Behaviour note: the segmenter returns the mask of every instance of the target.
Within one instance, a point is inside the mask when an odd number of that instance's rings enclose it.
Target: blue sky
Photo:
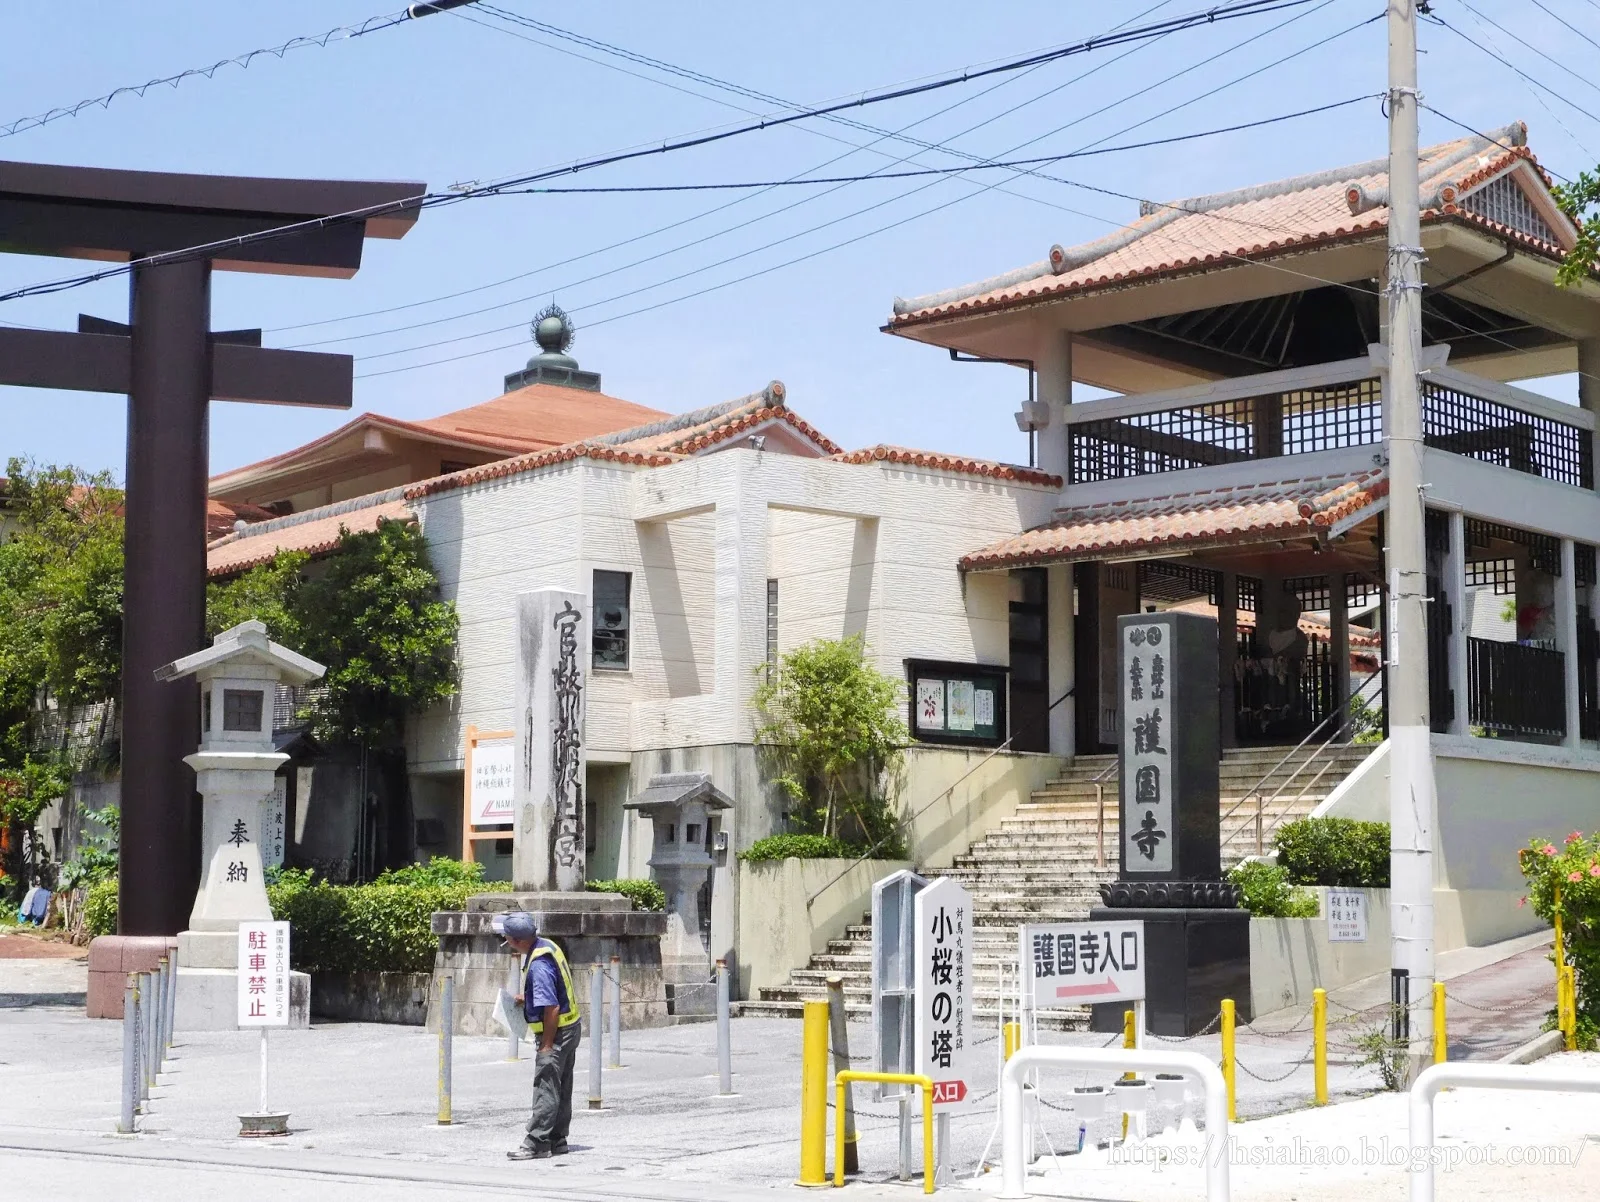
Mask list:
[[[544,195],[486,199],[426,212],[402,242],[369,241],[364,269],[349,282],[217,274],[213,328],[265,327],[267,344],[356,353],[356,408],[417,419],[490,398],[532,352],[525,323],[552,298],[575,314],[577,358],[615,395],[674,412],[742,395],[781,378],[796,409],[845,446],[887,442],[1017,461],[1027,453],[1011,419],[1026,382],[1013,368],[952,365],[942,352],[879,333],[894,298],[964,283],[1041,259],[1050,245],[1092,239],[1137,216],[1136,201],[1059,183],[987,173],[966,179],[904,180],[746,194]],[[722,125],[774,107],[616,59],[483,14],[442,14],[363,37],[229,67],[1,139],[0,159],[214,173],[423,180],[433,188],[509,175]],[[1381,20],[1235,83],[1382,11],[1379,0],[1322,1],[859,111],[853,119],[987,157],[1053,153],[1205,130],[1380,91],[1385,68]],[[1076,3],[738,4],[559,6],[500,0],[499,7],[787,100],[809,104],[1083,39],[1122,21],[1145,22],[1201,8],[1197,0],[1106,5]],[[0,124],[155,77],[398,9],[395,0],[281,0],[273,5],[58,0],[9,7],[0,59]],[[1381,156],[1386,126],[1374,101],[1258,130],[1064,163],[1056,174],[1125,196],[1171,199]],[[585,174],[583,184],[689,183],[951,165],[949,154],[908,146],[848,127],[816,120]],[[1568,176],[1600,159],[1600,127],[1442,28],[1423,26],[1422,88],[1427,103],[1478,129],[1524,118],[1542,163]],[[124,398],[0,388],[0,454],[123,471]],[[1473,0],[1472,7],[1554,57],[1539,57],[1453,0],[1435,0],[1445,18],[1583,108],[1600,112],[1600,90],[1563,72],[1595,61],[1578,36],[1526,2]],[[290,448],[347,420],[345,413],[220,403],[212,405],[212,470],[219,471]],[[0,322],[71,329],[79,312],[124,318],[127,282],[113,279],[61,295],[0,304]],[[84,269],[76,262],[0,255],[0,291]],[[1600,41],[1600,8],[1553,0],[1550,7]],[[1444,141],[1461,131],[1424,112],[1423,142]],[[1573,382],[1559,377],[1537,387],[1567,398]]]

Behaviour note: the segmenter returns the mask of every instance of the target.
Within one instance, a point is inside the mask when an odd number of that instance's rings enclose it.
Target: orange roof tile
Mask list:
[[[467,441],[487,441],[504,449],[521,452],[565,444],[640,425],[669,416],[661,411],[595,392],[544,383],[536,383],[479,404],[430,419],[403,424],[417,429]]]
[[[1052,247],[1046,260],[993,279],[896,303],[889,330],[955,314],[993,311],[1028,302],[1164,274],[1180,274],[1240,261],[1270,258],[1288,251],[1384,233],[1387,225],[1387,161],[1375,160],[1239,190],[1164,204],[1143,204],[1141,218],[1111,235],[1072,248]],[[1534,252],[1558,260],[1566,250],[1459,207],[1465,193],[1526,161],[1547,185],[1548,180],[1525,145],[1526,126],[1516,123],[1491,133],[1492,142],[1474,135],[1421,150],[1419,167],[1424,222],[1455,221],[1488,228]]]
[[[1063,512],[1050,524],[1016,535],[964,556],[959,562],[962,570],[995,570],[1012,566],[1101,558],[1133,551],[1229,545],[1310,536],[1356,515],[1387,495],[1388,481],[1379,468],[1352,479],[1348,475],[1288,480],[1098,505]]]
[[[414,516],[402,500],[393,498],[391,492],[310,510],[259,524],[210,544],[207,554],[207,574],[214,577],[231,575],[269,561],[281,551],[303,551],[314,556],[335,549],[343,531],[358,533],[375,530],[381,522],[395,520],[410,521]]]
[[[841,462],[859,464],[883,462],[1042,485],[1059,489],[1063,483],[1062,477],[1032,468],[984,460],[953,456],[883,444],[833,455],[833,459]]]
[[[247,503],[232,503],[208,498],[206,518],[207,539],[212,540],[232,532],[236,521],[243,520],[249,524],[274,519],[276,514],[260,506]]]

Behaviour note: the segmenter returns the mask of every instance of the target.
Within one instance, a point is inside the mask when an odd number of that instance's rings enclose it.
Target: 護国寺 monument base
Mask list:
[[[1145,934],[1145,1031],[1161,1036],[1189,1036],[1213,1028],[1224,999],[1235,1000],[1237,1020],[1243,1023],[1251,1020],[1249,932],[1250,913],[1244,909],[1181,907],[1095,907],[1090,910],[1090,921],[1143,921]],[[1091,1031],[1109,1033],[1122,1030],[1128,1002],[1092,1006]]]

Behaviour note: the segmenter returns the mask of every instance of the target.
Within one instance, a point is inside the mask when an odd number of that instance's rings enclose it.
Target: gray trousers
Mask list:
[[[534,1150],[553,1149],[567,1144],[571,1119],[575,1063],[581,1035],[581,1022],[558,1030],[553,1048],[548,1052],[538,1051],[535,1058],[535,1074],[530,1118],[527,1123],[524,1146]]]

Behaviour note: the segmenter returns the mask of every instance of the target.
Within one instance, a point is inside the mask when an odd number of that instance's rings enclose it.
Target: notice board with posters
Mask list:
[[[993,747],[1001,744],[1007,737],[1008,695],[1008,669],[1003,666],[907,659],[908,724],[912,737],[922,742]]]

